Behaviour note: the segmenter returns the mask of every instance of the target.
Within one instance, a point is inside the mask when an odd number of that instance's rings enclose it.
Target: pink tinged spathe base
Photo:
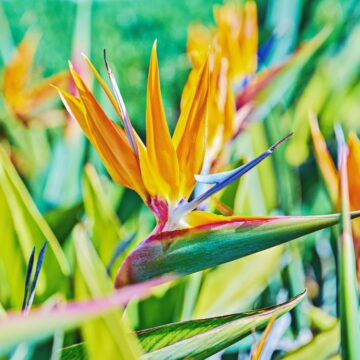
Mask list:
[[[245,218],[233,218],[229,221],[220,221],[181,230],[168,231],[151,235],[129,255],[119,270],[115,283],[116,288],[131,283],[136,283],[165,274],[171,274],[184,275],[210,268],[272,247],[292,240],[307,234],[336,224],[339,220],[339,213],[330,215],[316,216]],[[360,212],[355,212],[351,214],[353,218],[360,216]]]

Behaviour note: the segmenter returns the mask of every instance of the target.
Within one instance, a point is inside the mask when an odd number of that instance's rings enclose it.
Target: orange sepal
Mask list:
[[[321,134],[315,114],[310,114],[309,118],[311,134],[318,166],[320,170],[330,196],[332,202],[334,206],[336,206],[338,197],[338,175],[333,161],[328,151],[323,135]]]

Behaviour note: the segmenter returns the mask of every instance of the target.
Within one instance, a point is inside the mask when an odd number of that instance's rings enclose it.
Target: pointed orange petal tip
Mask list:
[[[350,131],[349,135],[348,136],[348,144],[349,146],[353,144],[358,144],[359,142],[359,140],[356,133],[354,131]]]
[[[81,52],[81,54],[83,58],[87,64],[91,69],[93,72],[94,74],[96,70],[94,66],[89,58],[85,53]],[[96,74],[95,75],[96,77]]]
[[[152,49],[156,51],[157,47],[157,44],[158,40],[156,37],[155,40],[154,40]]]
[[[49,84],[49,86],[56,90],[62,101],[63,101],[63,90],[57,86],[53,84]]]
[[[137,142],[135,136],[134,130],[130,121],[126,107],[118,85],[115,78],[108,61],[107,56],[106,49],[104,49],[104,59],[109,78],[111,83],[112,87],[118,107],[122,115],[122,119],[126,134],[129,142],[131,146],[133,152],[138,159],[139,154],[137,146]]]
[[[152,50],[151,49],[150,65],[149,64],[150,68],[153,61],[154,63],[154,60],[157,64],[157,39],[155,39],[153,43]]]

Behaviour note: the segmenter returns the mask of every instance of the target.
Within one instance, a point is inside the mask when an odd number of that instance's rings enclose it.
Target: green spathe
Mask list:
[[[315,231],[337,224],[340,218],[339,214],[317,216],[286,216],[257,218],[253,217],[244,217],[234,218],[230,221],[213,223],[186,229],[159,233],[151,236],[136,248],[126,259],[119,271],[114,286],[119,287],[127,284],[140,282],[166,274],[173,274],[186,275],[222,264],[272,247],[292,240]],[[352,212],[352,218],[360,217],[360,212]]]

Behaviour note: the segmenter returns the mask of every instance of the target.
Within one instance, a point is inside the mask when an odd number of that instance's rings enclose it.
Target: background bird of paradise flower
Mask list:
[[[355,287],[358,264],[358,220],[350,229],[349,210],[356,211],[359,115],[359,5],[354,1],[321,0],[312,2],[259,1],[219,2],[157,2],[55,2],[49,3],[3,2],[0,7],[1,47],[0,227],[1,231],[0,278],[0,354],[10,358],[187,358],[206,358],[218,352],[218,358],[326,358],[342,354],[343,358],[355,358],[359,352],[358,296]],[[138,166],[132,143],[122,127],[123,113],[111,93],[113,89],[102,57],[104,48],[131,122],[130,132],[147,147]],[[78,106],[72,108],[84,115],[85,125],[101,113],[97,136],[85,129],[91,147],[75,121],[63,108],[54,87]],[[265,150],[292,131],[293,135],[270,155]],[[205,102],[198,113],[193,112],[201,92]],[[69,58],[78,75],[71,76],[66,69]],[[114,134],[114,126],[119,126],[123,143]],[[317,217],[340,210],[341,216]],[[89,90],[79,102],[84,83]],[[341,226],[314,232],[339,222]],[[91,112],[88,100],[98,108]],[[121,289],[113,290],[114,280]],[[191,126],[190,113],[197,127]],[[113,150],[117,158],[107,155]]]

